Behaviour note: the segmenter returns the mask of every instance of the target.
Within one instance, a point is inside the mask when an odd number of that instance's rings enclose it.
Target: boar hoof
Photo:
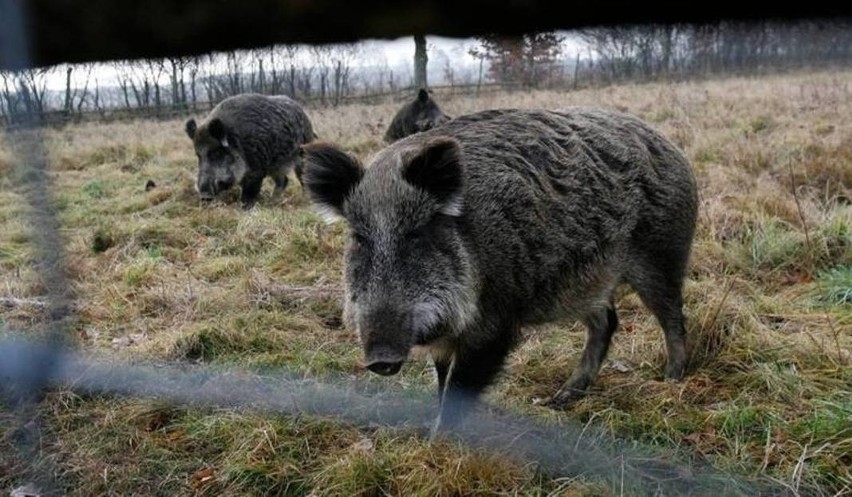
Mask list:
[[[686,364],[678,362],[671,363],[671,362],[666,366],[665,373],[665,377],[667,380],[678,381],[682,380],[685,374],[686,368]]]
[[[547,407],[558,410],[569,407],[576,402],[581,399],[586,395],[586,389],[580,389],[568,386],[564,386],[550,399],[542,404]]]

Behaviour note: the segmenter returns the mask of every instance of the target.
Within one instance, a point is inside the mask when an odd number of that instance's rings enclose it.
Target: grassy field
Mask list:
[[[486,402],[532,418],[588,424],[623,438],[666,449],[678,449],[735,476],[771,478],[788,487],[793,495],[852,495],[852,96],[850,71],[690,83],[623,86],[568,92],[511,93],[441,101],[450,116],[495,107],[554,108],[571,105],[594,105],[630,112],[644,118],[683,148],[692,162],[700,185],[700,221],[685,293],[692,364],[683,383],[661,382],[664,353],[661,329],[632,292],[622,291],[617,302],[621,326],[601,375],[589,396],[565,412],[554,413],[537,404],[561,386],[579,357],[584,338],[582,327],[563,323],[531,328]],[[110,124],[88,124],[45,132],[46,144],[76,305],[72,340],[84,351],[125,360],[233,365],[264,371],[282,367],[306,376],[346,376],[403,389],[431,392],[434,381],[425,363],[410,363],[397,378],[372,378],[360,366],[356,336],[339,326],[340,302],[314,289],[339,286],[345,226],[322,224],[294,179],[281,201],[273,202],[269,183],[259,205],[245,213],[233,199],[202,206],[194,193],[195,158],[181,121]],[[39,452],[70,495],[621,495],[618,483],[539,471],[533,466],[447,442],[430,444],[408,430],[354,426],[320,417],[263,415],[236,410],[171,407],[156,401],[56,392],[48,394],[40,411],[47,433]],[[19,136],[1,136],[0,147],[0,297],[38,299],[46,291],[33,265],[33,234],[27,219],[26,187],[12,153]],[[340,143],[366,160],[382,147],[381,137],[397,106],[389,104],[307,110],[320,137]],[[23,483],[10,436],[0,438],[0,494]],[[23,333],[42,318],[38,308],[25,304],[0,306],[2,326]],[[13,418],[0,410],[0,429],[9,434]],[[158,185],[146,192],[147,179]]]

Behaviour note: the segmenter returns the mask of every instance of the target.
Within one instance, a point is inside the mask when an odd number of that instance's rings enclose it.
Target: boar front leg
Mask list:
[[[571,377],[546,405],[555,408],[563,408],[583,397],[591,384],[595,379],[607,354],[613,336],[618,326],[618,319],[611,296],[607,307],[591,312],[584,321],[587,327],[587,338],[580,362],[575,369]]]
[[[263,180],[263,176],[258,177],[253,176],[251,177],[246,177],[243,181],[241,187],[241,202],[244,209],[249,209],[254,206],[258,199],[261,189]]]
[[[466,416],[475,406],[480,395],[494,380],[501,370],[512,346],[512,340],[499,335],[485,343],[474,346],[461,345],[456,350],[449,365],[436,362],[439,384],[440,410],[432,431],[432,438],[436,437],[440,432],[454,429],[460,426]]]

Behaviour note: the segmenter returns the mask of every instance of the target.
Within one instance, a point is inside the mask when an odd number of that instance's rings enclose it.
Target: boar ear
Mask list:
[[[327,222],[333,222],[343,217],[343,204],[352,191],[361,180],[364,174],[364,169],[358,161],[335,145],[325,142],[315,142],[300,146],[300,153],[302,162],[301,181],[312,201]]]
[[[218,118],[214,118],[209,121],[208,126],[208,131],[212,137],[221,142],[222,146],[226,148],[229,147],[227,130],[223,122]]]
[[[188,135],[190,139],[194,139],[195,134],[197,129],[197,125],[194,118],[190,118],[185,125],[185,131],[187,135]]]
[[[461,161],[461,151],[459,142],[450,137],[438,137],[428,142],[410,159],[403,169],[403,178],[409,183],[424,190],[434,197],[441,205],[441,212],[447,215],[456,216],[461,215],[461,197],[463,182],[463,173]]]
[[[429,99],[429,95],[426,89],[422,88],[421,88],[418,93],[418,97],[417,97],[420,102],[425,102]]]

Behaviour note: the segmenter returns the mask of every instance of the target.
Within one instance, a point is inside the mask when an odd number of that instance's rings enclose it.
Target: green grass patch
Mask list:
[[[818,297],[820,301],[836,305],[852,305],[852,266],[839,266],[823,272],[819,276],[817,282],[817,287]]]

